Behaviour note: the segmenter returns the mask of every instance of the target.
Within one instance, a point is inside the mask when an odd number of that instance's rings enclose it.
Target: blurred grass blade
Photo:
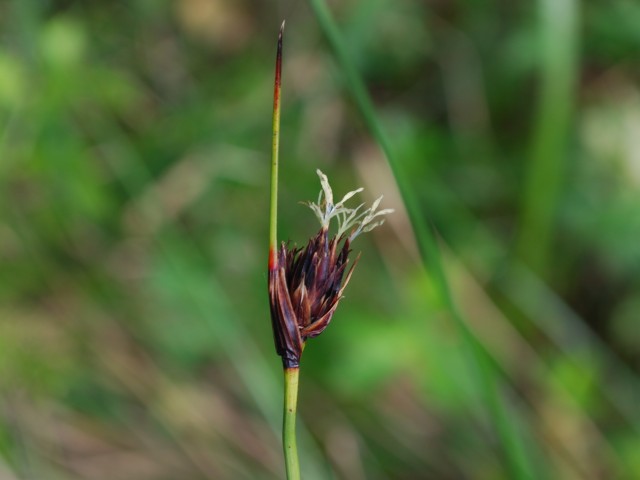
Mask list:
[[[566,302],[522,262],[512,261],[507,269],[501,267],[508,257],[508,248],[495,235],[473,216],[459,199],[442,185],[440,194],[448,208],[444,215],[461,226],[457,235],[447,238],[448,242],[479,279],[494,276],[493,283],[496,289],[550,339],[562,354],[577,365],[585,363],[585,359],[591,359],[593,369],[603,369],[608,372],[608,385],[601,388],[602,393],[634,429],[640,433],[640,413],[636,407],[640,402],[640,379],[635,371],[629,367],[611,347],[604,342]],[[469,245],[483,244],[485,248],[483,254]],[[500,273],[496,278],[496,269]]]
[[[355,69],[346,49],[345,44],[326,4],[323,0],[310,0],[313,11],[337,59],[348,88],[367,126],[383,151],[392,170],[411,220],[418,242],[425,267],[432,277],[434,285],[441,299],[461,332],[467,356],[469,367],[477,380],[492,421],[500,438],[511,477],[517,479],[532,478],[532,468],[524,449],[522,440],[517,433],[514,421],[509,418],[509,412],[498,391],[496,374],[483,348],[470,331],[453,301],[435,238],[426,222],[424,209],[420,206],[401,164],[393,153],[390,143],[379,122],[363,81]]]
[[[539,0],[540,15],[541,69],[541,88],[528,168],[524,176],[525,181],[521,212],[521,222],[517,248],[520,257],[534,270],[544,275],[547,264],[557,203],[567,158],[567,139],[571,123],[574,87],[577,73],[578,41],[578,9],[577,0]]]
[[[606,382],[601,389],[603,395],[636,432],[640,435],[640,412],[637,407],[640,403],[640,380],[636,372],[623,361],[585,323],[580,317],[565,304],[560,297],[523,265],[513,264],[508,272],[504,272],[503,279],[496,286],[547,335],[567,358],[576,365],[588,365],[595,370],[601,369],[608,372]]]

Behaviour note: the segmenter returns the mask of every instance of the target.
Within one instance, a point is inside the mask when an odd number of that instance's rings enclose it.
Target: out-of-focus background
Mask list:
[[[505,451],[463,335],[450,316],[427,269],[388,164],[348,90],[344,72],[307,1],[298,0],[50,1],[8,0],[0,4],[0,479],[51,480],[282,479],[281,436],[281,362],[274,352],[266,292],[268,184],[275,43],[280,22],[286,17],[281,151],[280,238],[303,244],[318,228],[312,212],[298,202],[318,197],[317,167],[328,173],[337,195],[364,185],[363,202],[384,194],[383,206],[397,209],[384,226],[358,239],[353,248],[363,255],[330,328],[308,344],[303,357],[299,413],[300,452],[304,479],[505,479],[510,477]],[[329,4],[353,67],[374,101],[376,116],[409,180],[415,204],[436,233],[453,298],[492,367],[506,423],[512,426],[532,477],[572,479],[640,478],[640,86],[640,4],[631,0],[563,0],[462,2],[390,0],[347,0]]]

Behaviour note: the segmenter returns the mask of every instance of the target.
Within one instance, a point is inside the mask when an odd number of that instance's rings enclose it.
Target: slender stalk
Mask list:
[[[557,219],[557,205],[559,201],[569,158],[568,143],[572,122],[572,113],[576,90],[575,86],[578,69],[578,44],[580,32],[580,2],[576,0],[539,0],[540,20],[541,61],[540,68],[541,83],[532,144],[523,187],[520,228],[517,243],[517,254],[535,271],[544,277],[549,268],[552,242]]]
[[[277,207],[278,185],[278,167],[279,145],[280,119],[281,79],[282,55],[282,46],[283,32],[285,24],[283,20],[278,37],[274,86],[274,96],[272,126],[272,148],[271,171],[270,200],[270,218],[269,241],[269,269],[273,269],[276,267],[277,233]]]
[[[491,363],[489,354],[470,330],[453,299],[446,274],[442,262],[436,239],[426,219],[426,213],[418,201],[409,177],[393,151],[390,140],[381,126],[363,80],[356,70],[340,33],[324,0],[309,0],[317,20],[327,39],[344,76],[346,86],[362,116],[364,121],[384,153],[393,173],[411,220],[425,267],[431,275],[439,296],[450,313],[453,320],[460,331],[462,340],[465,346],[465,355],[470,369],[478,383],[478,388],[484,398],[488,413],[500,439],[510,477],[514,479],[523,479],[532,478],[532,467],[523,445],[523,440],[499,390],[500,382]]]
[[[276,254],[277,248],[277,210],[278,176],[279,138],[280,129],[282,53],[283,30],[285,25],[283,20],[278,37],[274,87],[274,96],[272,126],[272,149],[271,172],[270,199],[269,261],[269,269],[271,273],[279,267]],[[284,396],[283,427],[282,438],[287,480],[300,480],[300,472],[296,438],[296,420],[299,368],[284,368]]]
[[[299,368],[284,368],[284,404],[283,427],[283,448],[285,461],[287,480],[300,480],[300,471],[296,439],[296,420],[297,402],[299,378]]]

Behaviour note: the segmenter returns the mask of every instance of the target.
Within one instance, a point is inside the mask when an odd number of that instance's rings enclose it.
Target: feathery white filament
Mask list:
[[[360,204],[355,208],[347,208],[344,203],[356,194],[362,192],[364,188],[359,188],[346,194],[338,203],[333,204],[333,193],[326,175],[318,169],[317,173],[320,179],[322,189],[319,194],[317,203],[309,202],[305,203],[312,209],[323,228],[329,228],[331,219],[335,217],[338,224],[337,236],[340,237],[345,234],[350,230],[349,241],[355,239],[359,234],[373,230],[376,227],[384,223],[384,218],[379,218],[393,212],[393,209],[385,209],[376,211],[383,197],[376,199],[370,208],[360,211],[364,204]]]

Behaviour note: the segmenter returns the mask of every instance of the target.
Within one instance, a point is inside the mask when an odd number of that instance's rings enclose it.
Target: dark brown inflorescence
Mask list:
[[[363,204],[354,209],[348,208],[343,203],[362,189],[350,192],[334,205],[332,192],[326,176],[319,171],[322,189],[317,202],[308,204],[320,221],[321,229],[308,243],[305,248],[290,248],[283,242],[269,266],[269,298],[276,351],[282,358],[285,369],[298,367],[306,339],[320,335],[330,322],[358,259],[345,275],[352,240],[359,234],[370,230],[384,222],[379,217],[391,213],[390,209],[376,211],[382,197],[376,200],[371,208],[361,211]],[[330,239],[329,226],[331,218],[337,218],[338,232]]]
[[[322,228],[315,237],[311,238],[305,248],[289,248],[283,242],[277,254],[277,268],[269,271],[269,292],[275,344],[277,353],[282,357],[285,368],[298,367],[305,340],[319,335],[328,325],[342,296],[343,291],[349,281],[355,262],[343,280],[350,250],[348,238],[342,239],[335,237],[329,240],[328,229]],[[337,246],[343,240],[341,249]]]

